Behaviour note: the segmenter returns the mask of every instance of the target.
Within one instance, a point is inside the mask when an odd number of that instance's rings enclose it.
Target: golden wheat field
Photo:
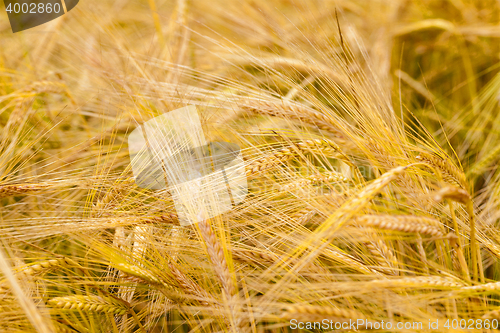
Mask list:
[[[500,326],[500,144],[500,2],[496,0],[83,0],[71,12],[40,26],[13,34],[3,6],[0,13],[0,332],[158,333],[163,332],[495,332]],[[184,226],[170,185],[157,189],[139,187],[128,146],[131,133],[150,120],[186,106],[195,106],[207,141],[235,143],[240,149],[248,192],[242,201],[222,213]],[[182,193],[186,201],[199,195],[200,187]]]

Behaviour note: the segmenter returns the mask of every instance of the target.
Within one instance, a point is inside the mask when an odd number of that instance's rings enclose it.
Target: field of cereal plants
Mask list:
[[[346,331],[355,331],[342,323],[358,322],[357,331],[374,331],[373,323],[387,323],[379,332],[493,332],[500,324],[500,171],[500,2],[496,0],[249,0],[234,1],[166,0],[83,0],[69,13],[38,27],[13,34],[3,8],[0,17],[0,332],[154,332],[327,332],[340,327],[313,326],[319,322],[337,323]],[[181,225],[171,187],[152,189],[138,186],[129,154],[129,134],[147,121],[190,104],[196,106],[206,140],[237,143],[243,156],[248,195],[231,210],[189,225]]]

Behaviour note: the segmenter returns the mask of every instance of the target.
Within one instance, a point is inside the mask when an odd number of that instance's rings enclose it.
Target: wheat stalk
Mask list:
[[[454,187],[446,187],[441,189],[434,195],[434,199],[439,202],[446,199],[456,201],[461,203],[465,205],[469,216],[470,224],[470,232],[471,264],[473,273],[473,277],[477,282],[478,272],[478,256],[480,255],[479,250],[477,246],[476,235],[476,228],[473,202],[471,197],[467,191]],[[452,210],[452,215],[455,229],[458,233],[458,227],[455,216]],[[450,203],[450,210],[454,209]],[[461,249],[462,245],[459,241],[459,246]]]

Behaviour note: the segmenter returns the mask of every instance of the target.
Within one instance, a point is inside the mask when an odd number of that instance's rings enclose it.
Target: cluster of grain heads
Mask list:
[[[316,235],[322,238],[330,239],[330,235],[334,234],[337,230],[345,224],[360,210],[373,199],[373,197],[399,176],[407,170],[408,166],[400,166],[385,173],[351,197],[338,209],[321,224],[316,231]],[[331,228],[332,224],[336,224],[336,228]],[[304,246],[310,245],[305,242]]]
[[[323,240],[330,240],[342,227],[350,222],[354,216],[370,202],[376,194],[382,190],[390,183],[406,171],[409,166],[400,166],[387,172],[360,190],[354,195],[347,200],[317,228],[313,234],[312,234],[290,253],[287,259],[280,263],[281,268],[295,262],[294,270],[298,269],[308,261],[313,261],[322,252],[328,247],[329,243]],[[434,233],[434,227],[430,226],[427,229],[423,228],[418,229],[421,231],[427,230]],[[301,260],[296,259],[306,252],[309,254],[302,256]]]
[[[498,155],[495,113],[481,111],[485,103],[495,112],[500,78],[484,95],[482,85],[499,70],[489,62],[499,53],[487,42],[498,35],[495,1],[452,1],[443,6],[426,2],[400,0],[380,2],[340,1],[334,6],[323,6],[323,2],[257,1],[177,1],[176,10],[167,2],[150,0],[148,5],[124,0],[112,14],[99,17],[81,7],[78,20],[64,20],[62,25],[47,27],[57,32],[39,40],[33,38],[0,59],[0,91],[2,133],[0,139],[2,182],[0,198],[4,198],[0,219],[15,277],[25,292],[16,293],[1,280],[0,331],[5,331],[3,322],[22,317],[23,311],[8,308],[25,294],[43,314],[43,299],[51,306],[50,316],[57,331],[96,333],[107,329],[116,333],[147,332],[284,332],[291,318],[304,321],[332,318],[339,322],[359,319],[417,321],[427,317],[499,318],[496,301],[500,285],[494,281],[499,272],[498,200],[487,193],[498,193],[500,175],[492,166]],[[168,191],[139,189],[130,175],[130,161],[127,152],[127,125],[117,119],[137,124],[187,104],[197,104],[208,138],[242,144],[250,184],[247,198],[232,211],[190,227],[181,226]],[[87,179],[94,184],[66,192],[60,184],[64,179]],[[29,64],[31,43],[43,61],[19,71],[19,64]],[[396,75],[404,82],[391,88],[390,69],[400,66]],[[477,161],[466,178],[458,162]],[[457,106],[470,104],[473,112],[449,113]],[[414,90],[434,103],[423,104],[409,90]],[[437,155],[429,149],[414,159],[415,151],[442,146]],[[233,66],[239,53],[244,54],[244,66]],[[446,66],[436,69],[434,59],[445,59]],[[173,14],[168,27],[158,19]],[[79,104],[73,101],[69,91],[78,91]],[[481,246],[493,252],[475,256]],[[399,54],[404,44],[404,61],[390,55]],[[472,207],[473,193],[478,208],[475,216]],[[494,56],[481,60],[484,49]],[[476,279],[485,264],[481,285]],[[218,112],[238,116],[218,118]],[[338,9],[337,25],[330,19]],[[79,265],[58,256],[78,259]],[[104,13],[111,2],[101,2]],[[356,45],[368,45],[368,50],[358,50]],[[157,34],[147,39],[148,28]],[[383,73],[381,81],[370,73]],[[65,62],[72,53],[80,56]],[[486,181],[477,176],[485,171]]]
[[[49,300],[51,306],[67,310],[78,310],[90,312],[110,313],[120,315],[127,313],[129,307],[124,300],[117,301],[115,298],[90,295],[73,295],[75,296],[56,297]]]

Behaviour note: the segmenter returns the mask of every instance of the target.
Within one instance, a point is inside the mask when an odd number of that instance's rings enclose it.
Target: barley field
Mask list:
[[[499,0],[104,0],[82,0],[72,11],[43,25],[13,34],[3,6],[0,20],[0,332],[114,332],[236,332],[494,332],[500,325],[500,153],[500,4]],[[242,149],[248,192],[244,200],[223,214],[182,226],[170,188],[154,190],[138,186],[132,169],[128,138],[132,131],[151,119],[191,104],[197,108],[207,140],[235,143]]]

